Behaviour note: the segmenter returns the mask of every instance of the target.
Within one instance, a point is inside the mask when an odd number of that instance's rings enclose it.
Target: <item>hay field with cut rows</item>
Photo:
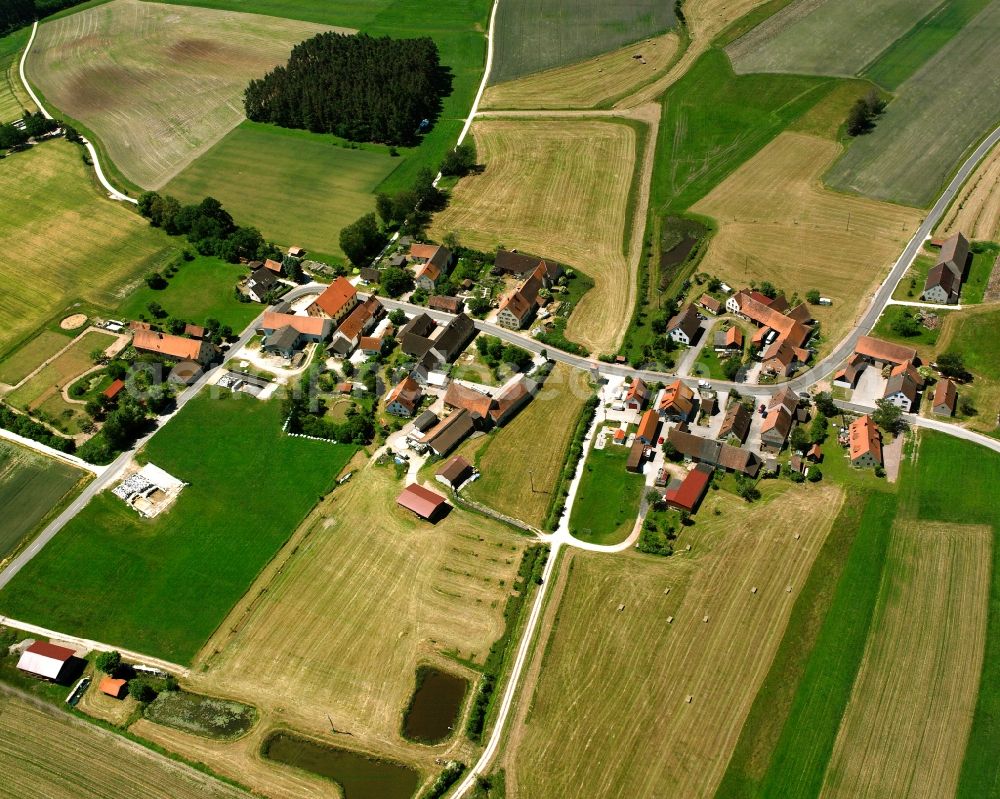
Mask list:
[[[699,268],[734,286],[768,280],[791,296],[794,291],[802,299],[811,288],[834,300],[833,307],[811,309],[822,326],[827,347],[840,340],[867,304],[872,291],[882,279],[920,221],[919,212],[909,208],[833,192],[821,185],[820,176],[842,150],[836,142],[808,135],[787,132],[780,135],[692,207],[694,212],[715,218],[719,227]]]
[[[891,797],[932,798],[954,795],[975,707],[984,650],[992,561],[992,530],[987,526],[913,522],[898,522],[893,530],[880,593],[861,666],[832,753],[821,796],[882,799]]]
[[[836,486],[822,485],[788,489],[751,509],[729,493],[710,494],[696,524],[678,538],[678,553],[668,559],[626,554],[614,557],[574,552],[563,600],[548,610],[559,619],[545,650],[537,686],[526,685],[523,703],[530,707],[523,725],[513,727],[506,762],[507,778],[522,799],[577,795],[581,784],[594,796],[710,796],[721,776],[758,688],[769,667],[798,594],[827,535],[844,496]],[[690,555],[683,552],[688,540],[694,546]]]
[[[472,130],[484,172],[468,176],[456,185],[449,207],[434,218],[430,234],[439,239],[454,230],[463,244],[489,250],[501,243],[581,268],[596,284],[576,306],[567,328],[567,337],[597,351],[612,350],[632,312],[635,279],[622,248],[637,151],[636,133],[629,125],[601,120],[519,120],[487,119],[474,123]]]
[[[678,51],[680,42],[676,33],[672,32],[635,43],[620,49],[569,65],[546,70],[520,78],[489,86],[484,94],[481,109],[563,109],[596,107],[624,94],[634,87],[654,79],[672,63]]]
[[[587,374],[560,363],[556,365],[539,395],[508,424],[489,437],[470,440],[459,452],[477,464],[482,476],[463,490],[463,494],[520,520],[536,526],[542,525],[552,500],[552,494],[564,465],[566,451],[582,407],[591,393]]]
[[[243,120],[242,94],[247,82],[286,60],[294,45],[330,27],[268,16],[123,0],[115,0],[41,25],[26,65],[28,77],[54,108],[81,122],[98,136],[112,161],[129,180],[145,189],[158,189]]]
[[[0,764],[3,777],[0,795],[12,797],[38,796],[47,799],[77,799],[82,796],[98,799],[232,799],[249,796],[244,792],[115,734],[33,701],[0,691]]]
[[[382,754],[430,766],[434,757],[463,744],[461,738],[435,749],[404,742],[400,734],[402,717],[412,691],[415,671],[419,663],[434,663],[459,674],[474,675],[462,662],[482,663],[490,647],[503,631],[503,611],[528,539],[491,520],[456,509],[435,525],[420,521],[394,503],[402,485],[390,467],[367,466],[323,503],[289,546],[251,588],[196,658],[192,689],[254,703],[265,723],[283,722],[305,732],[328,735],[332,726],[351,735],[344,744],[374,748]]]
[[[969,239],[981,239],[996,240],[1000,239],[1000,147],[995,147],[980,164],[960,191],[935,233],[940,236],[949,236],[956,232],[962,231]]]
[[[123,204],[104,199],[94,190],[88,168],[83,164],[77,147],[65,141],[51,141],[9,157],[0,171],[0,239],[9,253],[21,253],[23,257],[1,259],[0,273],[0,354],[74,300],[83,299],[105,307],[115,307],[126,287],[147,273],[163,267],[176,253],[169,238]]]
[[[21,54],[28,41],[30,34],[30,27],[12,33],[0,39],[0,123],[6,123],[21,118],[24,110],[34,111],[35,107],[28,96],[19,78],[19,65]]]

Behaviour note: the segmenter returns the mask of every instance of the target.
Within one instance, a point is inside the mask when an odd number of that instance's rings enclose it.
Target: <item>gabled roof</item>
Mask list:
[[[376,297],[371,296],[351,311],[337,329],[337,333],[352,341],[358,338],[371,321],[381,315],[382,306]]]
[[[290,325],[284,325],[268,335],[263,343],[264,349],[276,349],[281,351],[290,350],[299,342],[300,332]]]
[[[659,423],[659,418],[656,412],[652,409],[648,409],[642,416],[637,431],[637,437],[645,440],[654,443]]]
[[[444,311],[450,313],[458,313],[462,310],[463,302],[458,298],[449,296],[433,295],[428,300],[428,307],[432,309]]]
[[[429,410],[425,410],[412,422],[416,430],[423,432],[431,428],[439,422],[437,415],[433,412]]]
[[[762,462],[755,453],[714,440],[701,437],[675,427],[668,432],[668,441],[683,455],[692,459],[753,476],[757,474]]]
[[[939,263],[929,270],[923,291],[926,292],[934,288],[939,286],[949,295],[958,294],[961,286],[961,280],[949,266],[945,263]]]
[[[913,348],[888,342],[868,336],[861,336],[855,347],[855,353],[876,360],[898,364],[917,360],[917,351]]]
[[[796,392],[788,386],[784,386],[777,391],[771,398],[767,406],[769,410],[779,407],[783,408],[790,414],[794,413],[799,404],[799,398]]]
[[[110,676],[104,676],[101,680],[98,687],[100,692],[113,697],[118,698],[121,694],[127,683],[125,679],[117,679]]]
[[[282,270],[282,264],[279,262],[272,259],[266,259],[262,267],[272,272],[277,274],[281,274]]]
[[[960,282],[963,276],[970,249],[969,242],[961,232],[957,232],[942,244],[937,264],[946,264]]]
[[[475,417],[486,418],[493,407],[495,402],[493,398],[474,389],[465,386],[453,380],[449,385],[444,396],[444,404],[449,407],[466,410]]]
[[[414,483],[408,486],[404,490],[397,498],[397,504],[425,519],[430,519],[447,503],[444,497],[418,484]]]
[[[17,663],[17,668],[48,679],[55,680],[59,678],[61,670],[66,663],[75,656],[74,650],[41,641],[37,641],[24,650]]]
[[[475,429],[475,424],[471,414],[464,409],[458,409],[432,428],[422,437],[421,442],[431,447],[439,454],[447,454],[459,443]]]
[[[722,303],[708,294],[704,294],[698,299],[698,304],[710,311],[717,314],[722,308]]]
[[[149,330],[139,330],[134,333],[133,345],[136,349],[154,352],[173,358],[191,360],[198,360],[202,351],[203,344],[201,341]]]
[[[497,252],[495,260],[495,268],[511,275],[524,276],[537,269],[540,264],[544,265],[546,274],[550,279],[558,276],[562,271],[558,264],[536,257],[517,252],[507,250],[500,248]]]
[[[251,273],[248,282],[248,288],[254,289],[259,294],[268,292],[275,286],[279,284],[277,277],[270,271],[262,267]]]
[[[430,276],[433,280],[446,268],[452,257],[451,251],[447,248],[443,246],[431,244],[412,244],[409,250],[410,258],[426,260],[427,264],[433,266],[436,271]]]
[[[386,406],[396,402],[406,408],[412,413],[419,403],[422,393],[420,386],[411,377],[407,376],[396,385],[389,394],[386,399]]]
[[[751,424],[751,414],[740,402],[734,402],[728,408],[719,432],[719,439],[725,439],[732,435],[738,438],[742,443],[746,440]]]
[[[677,329],[683,331],[688,338],[693,338],[697,331],[700,325],[700,319],[696,310],[693,305],[688,305],[669,320],[667,327],[668,334]]]
[[[317,336],[324,338],[329,334],[331,326],[330,320],[316,317],[304,316],[269,311],[265,311],[260,327],[265,330],[278,330],[284,327],[289,326],[301,334]]]
[[[800,303],[786,312],[786,316],[802,324],[808,324],[813,318],[811,310],[806,303]]]
[[[871,416],[865,415],[852,422],[849,428],[849,442],[850,458],[852,462],[870,453],[878,463],[882,463],[882,453],[880,436]]]
[[[356,288],[345,278],[341,276],[335,279],[316,299],[312,305],[317,308],[331,318],[338,316],[344,308],[353,303],[356,297]]]
[[[362,336],[359,340],[359,348],[364,352],[381,352],[385,340],[381,337]]]
[[[706,493],[713,471],[712,467],[701,462],[693,470],[689,471],[682,482],[675,487],[668,488],[665,494],[664,499],[667,504],[689,511],[693,511]]]
[[[763,421],[761,429],[762,438],[765,434],[772,432],[783,441],[787,438],[791,428],[793,420],[792,415],[782,407],[768,413],[768,415]]]
[[[955,383],[951,379],[943,378],[936,384],[933,400],[933,407],[945,406],[953,413],[955,408],[957,397],[957,391]]]
[[[887,398],[901,393],[912,403],[916,401],[918,390],[924,381],[910,361],[897,366],[893,369],[887,382],[885,391],[883,396]]]
[[[462,456],[456,455],[449,460],[443,467],[436,472],[436,475],[442,477],[453,486],[459,485],[469,478],[472,474],[474,470],[472,464]]]
[[[535,384],[522,374],[513,379],[498,392],[494,395],[494,405],[488,413],[495,424],[501,424],[526,401],[530,399]]]
[[[436,325],[435,321],[427,314],[422,312],[409,319],[399,331],[400,337],[410,334],[422,337],[427,337],[435,329]]]
[[[640,378],[635,378],[630,385],[625,398],[626,402],[637,401],[641,404],[645,404],[648,399],[649,391],[647,384]]]
[[[415,271],[415,278],[418,279],[422,277],[425,277],[431,281],[436,281],[441,274],[441,269],[431,262],[420,265]]]
[[[665,388],[661,396],[658,409],[663,412],[675,411],[684,416],[688,416],[693,408],[694,392],[679,379]]]
[[[459,314],[449,321],[438,336],[434,340],[432,345],[434,349],[441,353],[446,360],[452,360],[475,333],[475,322],[465,314]]]
[[[108,399],[114,399],[117,395],[125,386],[125,382],[120,379],[115,379],[101,394]]]

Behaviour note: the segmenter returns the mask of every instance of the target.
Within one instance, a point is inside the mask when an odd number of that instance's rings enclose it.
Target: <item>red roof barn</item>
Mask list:
[[[407,486],[397,498],[397,504],[409,510],[421,518],[428,520],[435,520],[448,506],[444,497],[416,483]]]
[[[683,481],[675,487],[669,487],[664,496],[666,504],[684,511],[693,512],[699,504],[707,490],[713,470],[709,465],[699,464],[688,473]]]

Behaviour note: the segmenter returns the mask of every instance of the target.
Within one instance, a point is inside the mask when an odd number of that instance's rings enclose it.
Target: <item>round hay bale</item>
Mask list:
[[[60,323],[60,328],[66,330],[74,330],[79,328],[86,324],[88,318],[86,314],[78,313],[65,317]]]

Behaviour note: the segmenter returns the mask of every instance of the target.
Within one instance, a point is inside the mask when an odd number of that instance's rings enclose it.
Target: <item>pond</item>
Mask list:
[[[147,719],[160,724],[206,737],[229,740],[243,735],[251,728],[257,716],[255,708],[238,702],[215,698],[181,690],[161,692],[154,701],[146,707],[144,714]]]
[[[285,732],[271,733],[262,746],[261,753],[266,758],[275,762],[296,767],[335,781],[341,787],[345,799],[411,799],[421,780],[415,770],[398,762],[370,757],[359,753],[330,746]]]
[[[450,737],[457,721],[468,689],[468,681],[464,678],[427,666],[420,666],[417,671],[416,688],[404,718],[403,733],[406,738],[423,743],[438,743]]]

